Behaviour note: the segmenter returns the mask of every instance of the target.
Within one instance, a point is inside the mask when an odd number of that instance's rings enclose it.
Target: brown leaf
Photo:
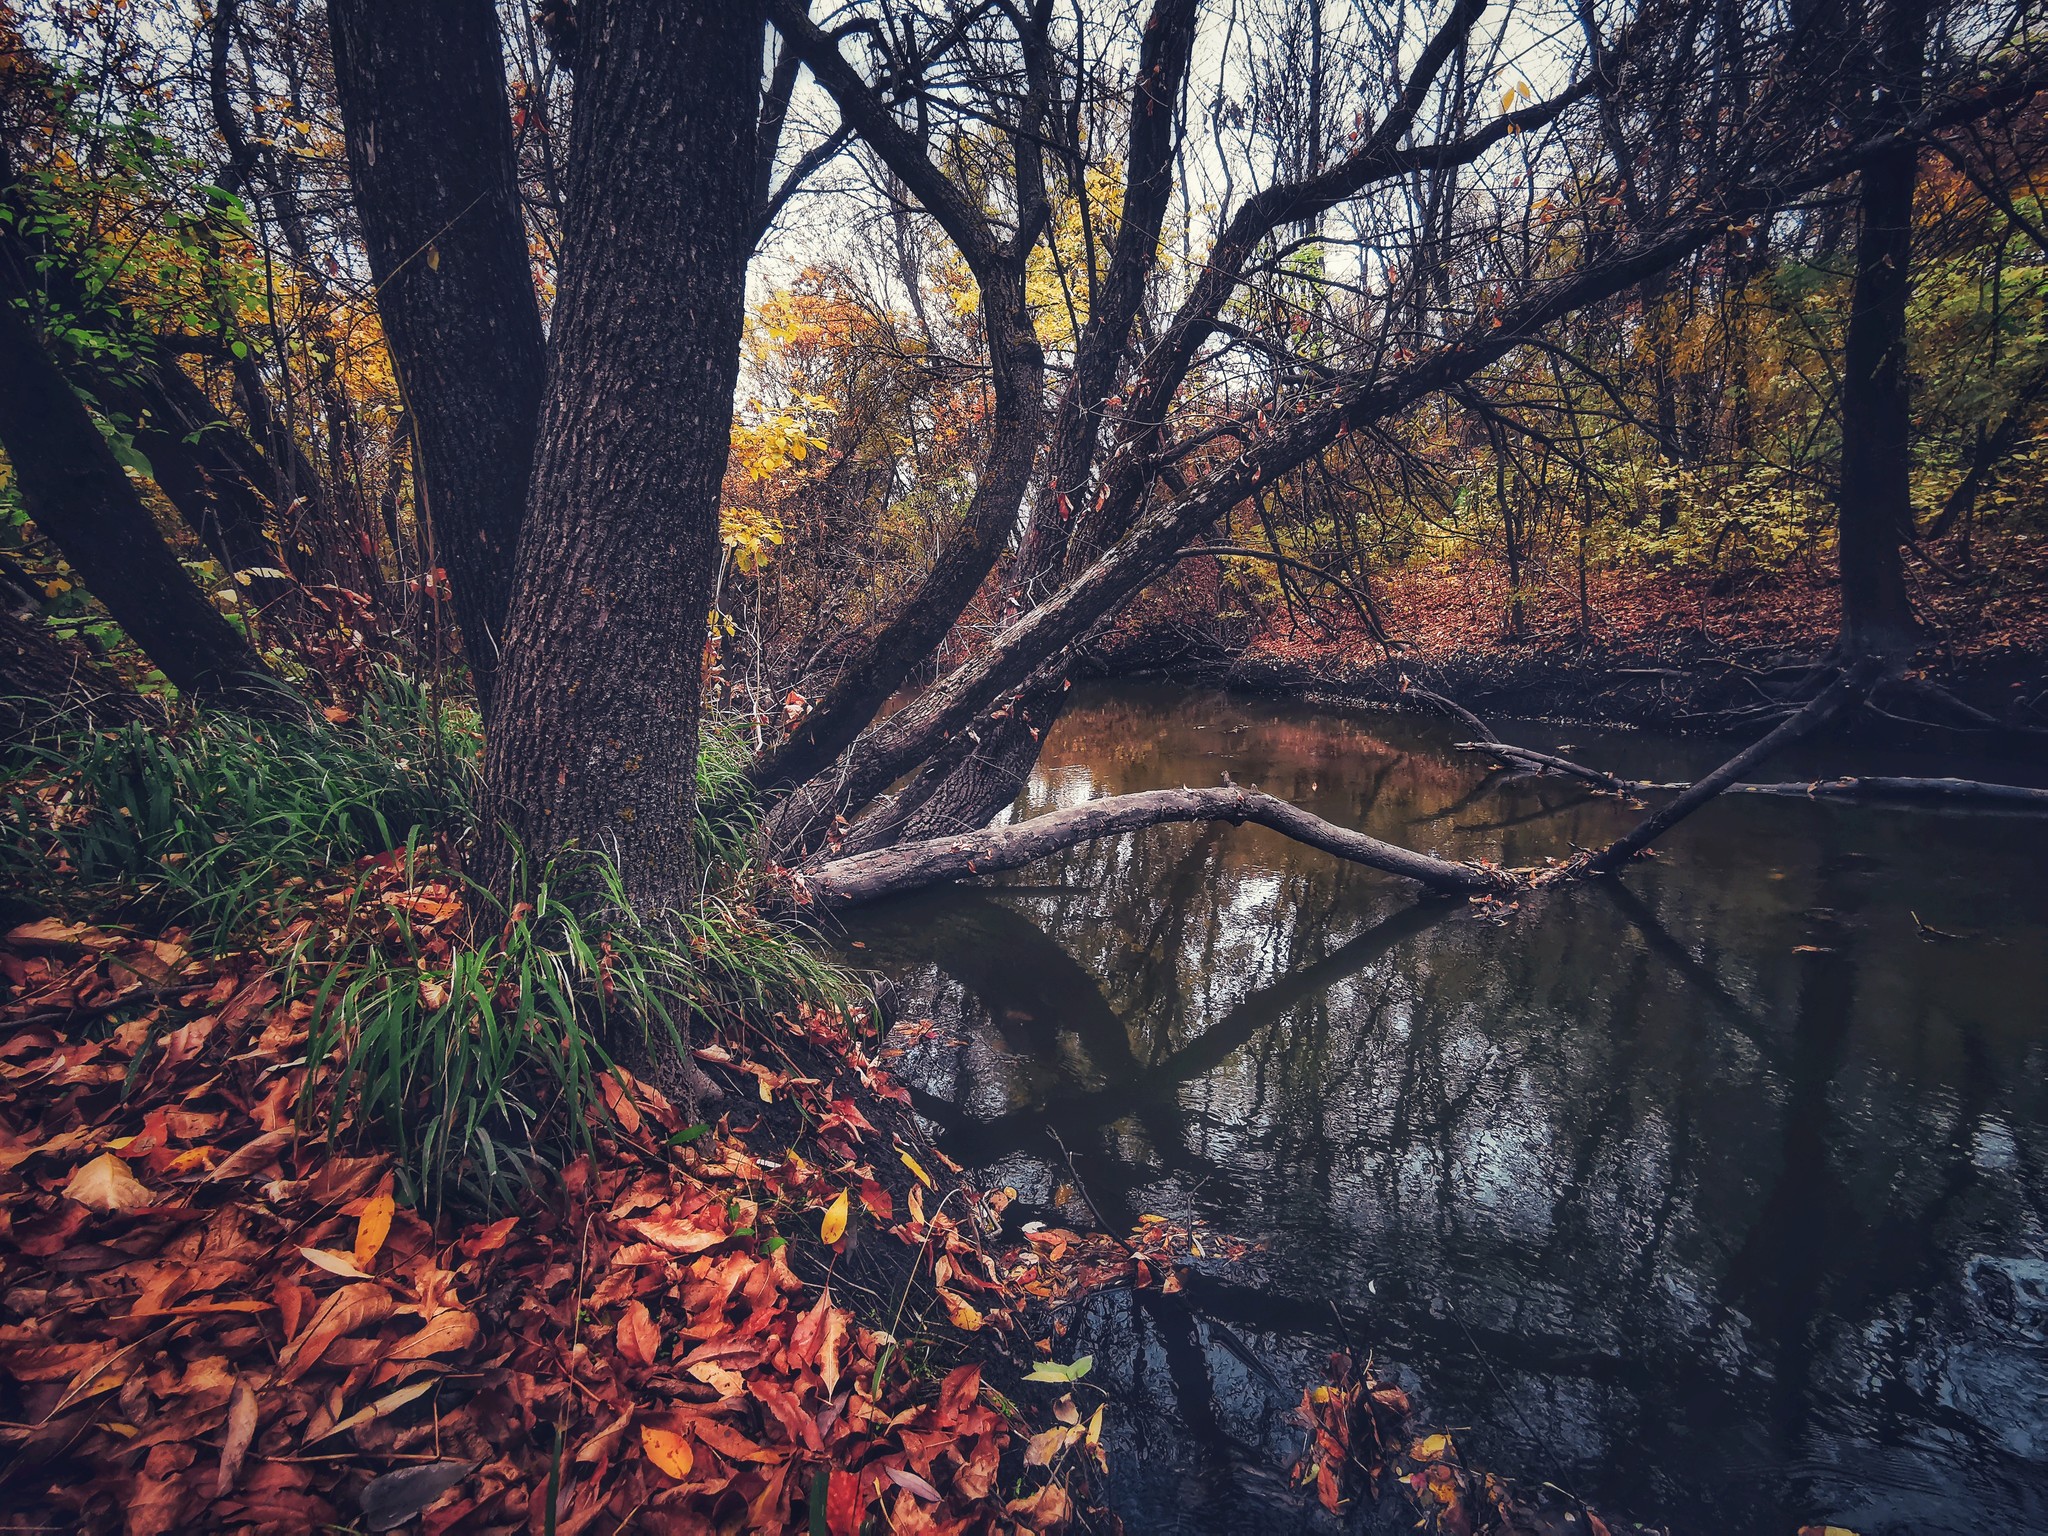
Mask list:
[[[660,1331],[643,1302],[635,1300],[627,1308],[619,1323],[617,1333],[620,1351],[627,1359],[644,1366],[653,1366],[661,1341]]]
[[[135,1209],[152,1204],[156,1198],[155,1194],[135,1179],[127,1164],[111,1153],[103,1153],[75,1171],[63,1190],[66,1196],[96,1210],[107,1212]]]
[[[334,1341],[389,1316],[396,1307],[390,1295],[379,1285],[360,1283],[344,1287],[332,1294],[306,1324],[305,1329],[286,1346],[279,1358],[279,1382],[293,1382],[314,1366]]]
[[[419,1360],[456,1352],[473,1344],[479,1335],[479,1328],[475,1314],[460,1308],[450,1308],[437,1313],[412,1335],[397,1342],[384,1352],[384,1359],[391,1361]]]
[[[257,1427],[258,1407],[255,1395],[246,1378],[236,1380],[229,1407],[227,1425],[216,1482],[215,1498],[224,1498],[233,1491],[244,1459]]]
[[[270,1168],[293,1140],[294,1132],[287,1127],[260,1134],[228,1156],[209,1175],[206,1182],[211,1183],[255,1176]]]
[[[702,1252],[727,1240],[728,1234],[699,1228],[671,1217],[655,1217],[628,1221],[623,1225],[648,1241],[670,1252],[684,1254]]]

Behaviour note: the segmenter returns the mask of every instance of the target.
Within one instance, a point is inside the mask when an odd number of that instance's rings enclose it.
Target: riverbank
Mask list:
[[[1189,585],[1147,594],[1101,648],[1099,666],[1105,675],[1158,676],[1248,689],[1348,707],[1413,707],[1413,689],[1427,689],[1480,715],[1692,731],[1736,730],[1779,709],[1781,697],[1826,661],[1839,617],[1835,587],[1827,574],[1798,569],[1736,581],[1693,573],[1638,570],[1590,572],[1583,607],[1576,582],[1562,579],[1525,590],[1518,633],[1506,625],[1510,593],[1497,562],[1473,560],[1392,572],[1372,587],[1389,635],[1383,647],[1350,618],[1324,609],[1316,623],[1278,608],[1258,621],[1218,622],[1214,574],[1189,573]],[[2021,572],[1991,574],[1977,587],[1959,587],[1918,567],[1914,596],[1928,636],[1906,679],[1878,699],[1896,727],[1962,727],[1983,735],[1993,726],[2048,727],[2048,593]],[[1856,729],[1873,733],[1884,718],[1869,714]]]

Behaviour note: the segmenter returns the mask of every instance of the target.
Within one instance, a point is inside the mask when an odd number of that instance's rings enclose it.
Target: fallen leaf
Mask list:
[[[279,1355],[279,1382],[290,1383],[312,1368],[336,1340],[360,1328],[388,1317],[396,1306],[384,1288],[374,1284],[353,1284],[334,1292]]]
[[[328,1273],[353,1280],[367,1280],[371,1278],[350,1256],[329,1250],[303,1247],[298,1251],[309,1262]]]
[[[62,1191],[66,1196],[93,1209],[108,1212],[134,1209],[153,1204],[155,1194],[136,1179],[126,1163],[111,1153],[103,1153],[77,1169]]]
[[[678,1482],[687,1477],[694,1465],[694,1456],[687,1438],[675,1431],[649,1424],[642,1424],[640,1431],[643,1450],[656,1467]]]
[[[353,1250],[356,1265],[365,1272],[371,1268],[388,1235],[395,1211],[395,1202],[390,1192],[384,1191],[373,1196],[359,1217]]]
[[[246,1378],[238,1378],[230,1400],[226,1428],[216,1480],[215,1498],[224,1498],[232,1492],[258,1423],[258,1405],[254,1392]]]
[[[439,1384],[436,1377],[387,1393],[319,1434],[310,1437],[303,1443],[308,1446],[386,1415],[415,1400]]]
[[[661,1334],[645,1304],[635,1299],[627,1308],[619,1323],[617,1333],[620,1350],[628,1359],[645,1366],[653,1366],[661,1341]]]
[[[905,1489],[924,1502],[937,1503],[941,1501],[941,1496],[936,1488],[924,1478],[908,1470],[890,1467],[886,1469],[886,1476],[899,1487]]]
[[[363,1490],[359,1502],[364,1525],[370,1531],[388,1531],[411,1520],[442,1495],[465,1479],[479,1464],[473,1461],[442,1461],[404,1468],[374,1478]]]
[[[821,1222],[820,1236],[823,1243],[829,1246],[838,1242],[844,1234],[847,1225],[849,1210],[848,1191],[842,1190],[828,1208]]]
[[[908,1151],[899,1151],[900,1160],[909,1171],[928,1189],[935,1189],[934,1182],[928,1173]]]

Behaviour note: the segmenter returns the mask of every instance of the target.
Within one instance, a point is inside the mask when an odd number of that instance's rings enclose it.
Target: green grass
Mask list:
[[[388,672],[349,724],[259,722],[228,714],[201,716],[170,731],[137,723],[115,730],[65,729],[65,722],[10,750],[5,828],[0,831],[0,877],[20,891],[64,888],[68,899],[138,920],[192,924],[201,940],[220,940],[251,927],[308,879],[356,859],[468,825],[475,773],[475,714],[464,708],[437,709],[428,693],[400,674]],[[33,791],[51,784],[64,794],[54,806]]]
[[[762,920],[742,899],[756,814],[745,781],[747,740],[737,726],[708,718],[700,749],[697,842],[706,880],[690,911],[634,914],[610,862],[587,853],[518,873],[509,903],[449,870],[437,848],[473,826],[478,735],[473,712],[447,706],[393,673],[347,724],[257,722],[205,713],[165,730],[61,731],[11,750],[0,878],[76,916],[135,925],[187,924],[195,951],[281,944],[286,995],[313,1003],[308,1061],[333,1067],[310,1075],[301,1113],[337,1137],[394,1153],[404,1195],[428,1208],[497,1209],[592,1143],[594,1126],[608,1123],[603,1077],[773,1013],[851,1001],[855,985],[788,929]],[[386,891],[436,882],[461,898],[465,918],[434,924],[382,900]]]

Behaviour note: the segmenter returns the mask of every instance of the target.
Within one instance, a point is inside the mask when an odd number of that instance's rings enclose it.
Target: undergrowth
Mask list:
[[[333,1138],[382,1145],[396,1156],[403,1194],[429,1208],[498,1209],[592,1143],[594,1125],[622,1134],[620,1073],[643,1074],[749,1018],[852,1003],[854,984],[789,930],[763,920],[745,901],[747,849],[756,818],[744,785],[745,737],[723,721],[704,722],[697,843],[706,881],[691,910],[635,915],[609,862],[594,854],[520,871],[509,901],[463,877],[451,855],[474,827],[478,732],[472,711],[442,705],[405,677],[387,673],[353,719],[282,724],[205,713],[163,729],[53,730],[8,752],[0,878],[39,908],[148,928],[179,926],[193,950],[263,950],[275,964],[285,1006],[302,1012],[310,1064],[301,1117],[324,1120]]]

